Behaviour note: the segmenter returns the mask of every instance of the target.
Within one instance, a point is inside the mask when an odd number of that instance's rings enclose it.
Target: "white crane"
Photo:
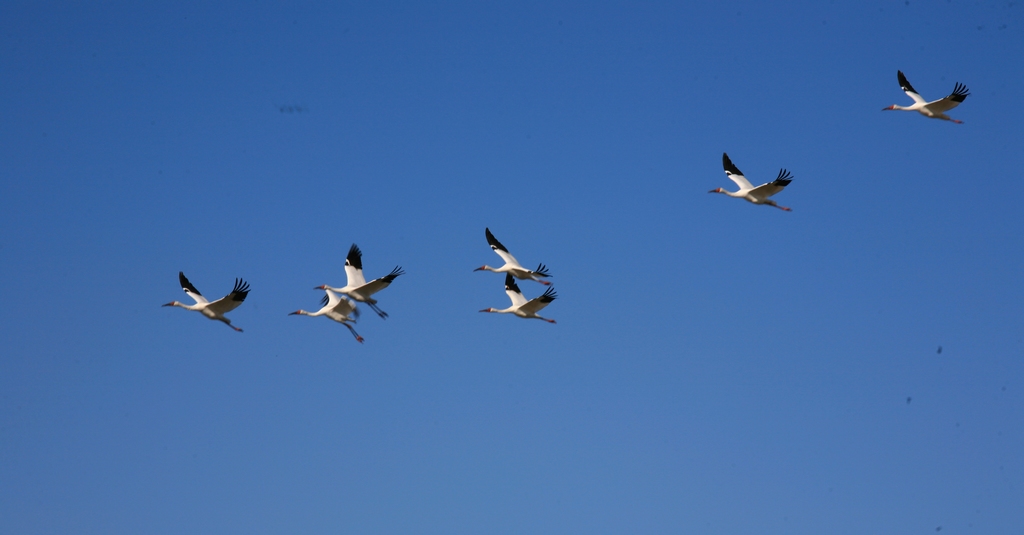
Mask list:
[[[361,252],[356,244],[352,244],[346,259],[345,268],[347,279],[347,286],[340,288],[336,288],[325,285],[319,286],[315,289],[329,290],[347,295],[359,302],[365,303],[382,318],[387,318],[388,314],[377,307],[377,301],[370,296],[389,286],[394,279],[404,273],[401,267],[397,266],[386,276],[366,282],[363,273],[361,257]]]
[[[320,303],[322,307],[319,311],[313,312],[309,312],[301,309],[288,314],[291,315],[324,316],[343,325],[348,328],[358,342],[363,344],[364,340],[349,323],[355,323],[359,315],[359,312],[355,304],[351,300],[341,297],[330,289],[326,289],[325,294]]]
[[[957,124],[962,124],[962,121],[951,118],[943,113],[957,107],[969,95],[968,88],[964,85],[958,82],[951,94],[941,99],[929,102],[920,96],[907,80],[902,71],[898,71],[898,81],[904,92],[915,101],[913,105],[905,107],[894,104],[881,111],[893,110],[916,111],[927,117],[951,121]]]
[[[556,320],[540,317],[537,313],[558,297],[553,287],[548,287],[543,295],[527,301],[516,283],[511,273],[506,273],[505,290],[512,303],[511,307],[504,309],[499,309],[489,308],[481,310],[479,312],[502,313],[510,313],[522,318],[532,319],[539,319],[554,324]]]
[[[792,176],[786,169],[782,169],[774,181],[755,187],[746,179],[741,171],[732,163],[727,154],[723,152],[723,165],[727,177],[737,184],[740,189],[735,192],[726,191],[722,188],[716,188],[708,193],[720,193],[737,198],[742,198],[754,204],[770,205],[785,211],[791,211],[791,208],[781,206],[768,198],[784,189],[792,180]]]
[[[161,306],[175,306],[199,312],[210,319],[221,321],[236,331],[242,332],[242,329],[231,325],[231,321],[223,315],[238,307],[245,299],[249,291],[249,285],[244,280],[236,278],[234,288],[230,294],[210,303],[189,281],[182,272],[179,272],[179,281],[185,293],[196,302],[192,306],[177,301],[173,301]]]
[[[485,265],[473,270],[476,271],[486,270],[494,272],[511,274],[514,277],[523,280],[533,280],[545,285],[550,285],[550,282],[541,279],[541,277],[550,277],[546,266],[541,263],[536,270],[529,270],[523,267],[493,235],[489,230],[489,228],[485,228],[485,236],[492,250],[504,260],[505,264],[499,268],[495,268]]]

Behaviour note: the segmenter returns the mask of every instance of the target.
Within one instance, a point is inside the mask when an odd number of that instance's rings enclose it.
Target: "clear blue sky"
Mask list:
[[[218,4],[48,3],[12,1],[0,5],[0,275],[5,284],[0,323],[0,533],[437,533],[936,534],[1018,533],[1024,524],[1024,214],[1019,193],[1024,165],[1024,3],[902,0],[881,2],[521,3]],[[379,296],[387,321],[366,310],[357,326],[365,345],[327,319],[286,316],[297,308],[317,309],[319,284],[344,285],[344,255],[353,242],[361,246],[368,278],[400,265],[408,272]],[[500,261],[483,239],[486,226],[526,265],[548,264],[559,298],[543,312],[558,325],[476,312],[509,305],[499,274],[471,270]],[[230,315],[244,333],[162,303],[183,299],[178,270],[211,298],[226,294],[237,276],[251,282],[250,298]],[[732,186],[720,166],[725,151],[756,185],[787,167],[796,179],[777,199],[791,214],[706,192]],[[896,83],[899,68],[927,99],[941,98],[962,81],[972,95],[951,113],[963,126],[881,108],[910,102]],[[524,280],[527,298],[544,287]]]

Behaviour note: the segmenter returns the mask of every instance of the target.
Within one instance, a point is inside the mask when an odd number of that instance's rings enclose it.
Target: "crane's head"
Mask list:
[[[895,105],[892,105],[882,109],[881,111],[893,110],[897,109],[897,105],[893,104]]]
[[[486,265],[484,265],[482,266],[477,268],[472,271],[491,270],[490,266]]]
[[[321,285],[316,287],[313,289],[325,290],[327,289],[327,285]]]
[[[719,188],[721,187],[708,191],[708,193],[724,193],[724,192],[723,188]]]
[[[289,313],[288,315],[306,315],[309,313],[301,309],[294,312]]]
[[[173,301],[162,305],[161,304],[162,307],[175,306],[179,306],[182,304],[176,301]]]
[[[491,308],[487,308],[487,309],[480,310],[479,312],[496,312],[495,309]]]

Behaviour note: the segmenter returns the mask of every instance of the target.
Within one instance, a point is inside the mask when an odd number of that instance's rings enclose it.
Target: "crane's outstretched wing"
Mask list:
[[[345,269],[347,277],[347,287],[358,287],[366,284],[363,273],[363,269],[361,259],[361,252],[357,245],[353,243],[346,258]]]
[[[767,198],[783,190],[788,184],[792,182],[792,176],[786,169],[782,169],[776,179],[772,182],[763,184],[752,190],[749,194],[756,197]]]
[[[552,302],[552,301],[558,297],[553,287],[549,287],[544,294],[533,299],[521,306],[520,310],[528,314],[534,314],[542,309]]]
[[[511,264],[515,266],[521,266],[518,262],[498,240],[493,235],[489,230],[489,228],[485,228],[485,236],[492,250],[502,258],[506,264]]]
[[[748,181],[740,170],[735,166],[726,153],[723,153],[723,167],[728,178],[738,185],[741,190],[749,190],[753,188],[752,184]]]
[[[340,301],[340,297],[333,291],[328,289],[324,289],[326,294],[321,298],[320,303],[321,308],[332,308]]]
[[[511,301],[513,306],[520,307],[526,304],[527,302],[520,289],[516,283],[514,277],[510,274],[506,272],[505,290]]]
[[[898,70],[898,81],[902,90],[917,103],[923,104],[926,103],[925,99],[919,95],[906,78],[902,72]]]
[[[954,90],[951,94],[939,100],[931,102],[927,105],[928,109],[939,113],[947,111],[954,108],[964,101],[966,97],[970,94],[966,86],[960,83],[956,83]]]
[[[195,288],[185,276],[183,272],[179,272],[179,281],[185,293],[191,297],[197,304],[205,304],[209,302],[206,298],[201,295],[199,291]]]
[[[396,266],[388,275],[371,281],[353,290],[363,296],[368,297],[382,290],[391,284],[392,281],[399,276],[405,273],[400,266]]]
[[[235,285],[231,293],[224,297],[215,301],[211,302],[207,308],[211,311],[222,315],[238,307],[246,298],[249,291],[249,285],[244,280],[236,278]]]
[[[331,290],[325,288],[325,295],[320,299],[321,310],[328,309],[325,315],[330,318],[336,321],[355,321],[359,316],[359,310],[353,302],[347,298],[342,297]]]
[[[351,318],[358,318],[359,314],[359,310],[354,302],[346,298],[339,298],[339,300],[332,308],[330,312],[344,316],[350,320],[348,321],[356,321]]]

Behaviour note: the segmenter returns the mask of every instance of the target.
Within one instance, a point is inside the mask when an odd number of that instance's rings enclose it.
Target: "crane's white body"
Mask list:
[[[342,324],[350,330],[358,342],[362,343],[364,340],[354,329],[350,323],[355,323],[359,314],[355,303],[348,299],[340,296],[331,290],[325,289],[326,294],[321,302],[322,308],[315,312],[309,312],[301,309],[291,313],[289,315],[323,316]]]
[[[545,285],[550,285],[550,282],[544,280],[540,277],[548,277],[552,276],[548,272],[546,266],[540,263],[536,270],[530,270],[523,267],[493,235],[486,227],[485,235],[489,244],[493,251],[501,257],[505,263],[501,267],[495,268],[488,265],[484,265],[474,270],[475,271],[485,270],[500,273],[504,273],[509,274],[518,279],[523,280],[533,280]]]
[[[737,184],[739,190],[732,192],[719,188],[709,191],[709,193],[720,193],[736,198],[740,198],[755,204],[772,206],[785,211],[791,211],[791,208],[781,206],[768,198],[783,190],[792,180],[792,175],[782,168],[778,176],[774,181],[755,187],[748,181],[740,170],[730,160],[727,153],[723,153],[723,166],[727,177]]]
[[[174,301],[161,306],[174,306],[183,308],[187,310],[197,311],[210,319],[220,321],[237,331],[242,333],[242,329],[231,325],[231,320],[224,315],[237,308],[245,299],[249,291],[249,286],[244,280],[236,279],[233,291],[226,296],[211,302],[201,295],[199,291],[188,281],[183,272],[179,272],[179,281],[184,292],[194,300],[195,304],[190,305]]]
[[[919,95],[907,80],[902,71],[898,71],[898,80],[902,89],[915,103],[909,106],[892,105],[883,109],[882,111],[891,110],[916,111],[927,117],[950,121],[958,124],[962,124],[961,120],[953,119],[944,113],[958,106],[969,95],[968,88],[962,84],[956,83],[954,90],[951,94],[941,99],[929,102]]]
[[[506,273],[505,290],[513,305],[505,309],[499,309],[489,308],[479,311],[484,312],[507,314],[513,314],[521,318],[534,319],[539,319],[551,323],[556,323],[555,320],[542,317],[536,314],[558,297],[553,288],[548,288],[543,295],[527,301],[518,287],[511,273]]]
[[[371,281],[367,283],[364,278],[361,259],[361,252],[357,245],[353,243],[346,258],[345,269],[347,277],[347,282],[346,286],[339,288],[323,285],[316,288],[318,289],[329,290],[346,295],[359,302],[367,304],[382,318],[387,318],[388,314],[376,307],[377,301],[371,296],[389,286],[394,279],[405,273],[398,265],[388,275]]]

